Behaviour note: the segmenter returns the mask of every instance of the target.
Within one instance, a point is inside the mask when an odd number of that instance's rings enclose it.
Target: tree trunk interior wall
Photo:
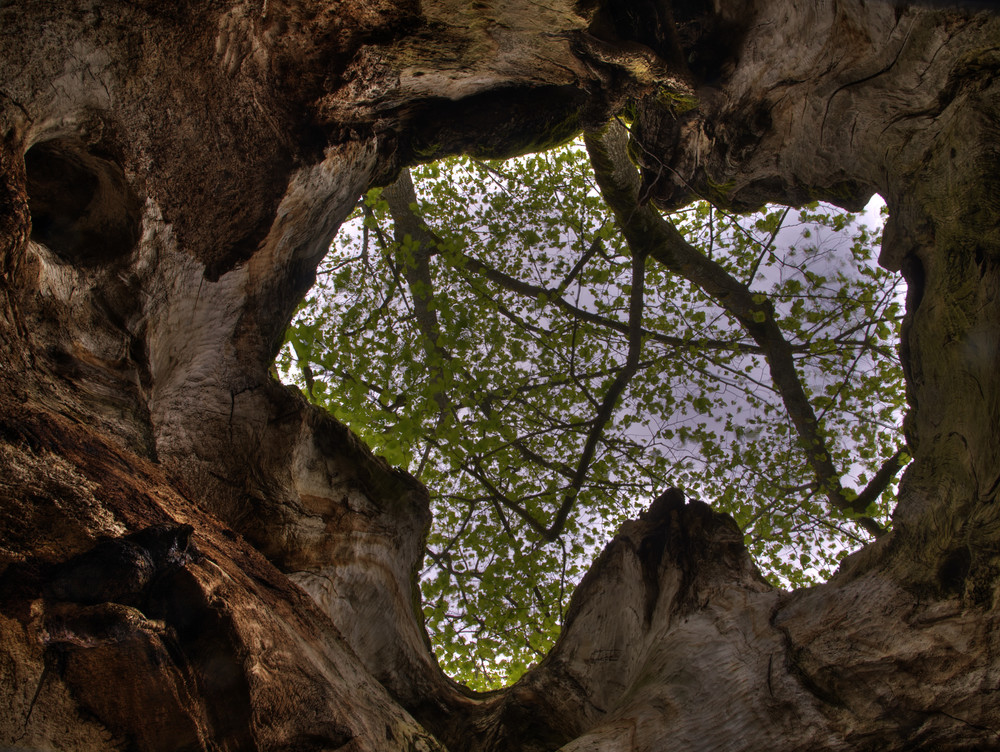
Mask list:
[[[388,750],[635,752],[642,750],[988,749],[1000,747],[1000,657],[997,626],[1000,459],[1000,157],[1000,16],[938,4],[772,0],[668,3],[678,34],[657,34],[655,2],[308,0],[0,2],[0,648],[0,747],[73,749]],[[654,204],[668,210],[702,196],[734,209],[821,199],[857,209],[878,191],[891,209],[880,262],[906,276],[909,291],[902,353],[908,386],[907,440],[914,459],[903,480],[892,532],[851,557],[829,584],[792,594],[772,589],[758,574],[731,519],[669,491],[618,533],[575,593],[561,639],[539,666],[506,691],[473,696],[441,673],[426,642],[416,581],[430,518],[426,489],[371,454],[348,430],[268,375],[285,328],[338,227],[367,188],[389,183],[404,165],[459,152],[500,156],[545,148],[611,116],[635,101],[632,151]]]

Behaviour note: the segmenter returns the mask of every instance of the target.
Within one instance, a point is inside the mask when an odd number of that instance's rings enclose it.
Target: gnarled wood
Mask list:
[[[874,2],[521,2],[266,0],[180,3],[67,0],[0,4],[0,613],[0,746],[87,749],[583,750],[625,752],[652,749],[980,749],[998,746],[996,610],[1000,417],[997,156],[1000,19],[986,11]],[[504,692],[473,697],[441,674],[425,641],[415,580],[429,517],[425,490],[369,453],[347,430],[267,375],[282,333],[340,222],[368,186],[389,183],[404,164],[460,151],[506,154],[545,146],[625,108],[634,116],[632,154],[644,170],[642,197],[667,210],[700,195],[735,208],[822,198],[853,207],[880,191],[892,209],[881,261],[906,275],[910,288],[903,354],[911,407],[906,430],[915,461],[904,478],[893,532],[852,558],[831,583],[801,593],[775,592],[760,579],[731,520],[670,493],[621,530],[578,589],[559,644],[537,668]]]

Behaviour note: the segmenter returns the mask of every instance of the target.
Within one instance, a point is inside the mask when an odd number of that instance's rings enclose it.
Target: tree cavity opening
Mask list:
[[[61,261],[82,266],[94,266],[111,262],[130,253],[140,238],[142,202],[128,184],[119,163],[76,139],[58,138],[42,142],[29,149],[25,155],[28,200],[32,223],[31,239],[47,248]]]

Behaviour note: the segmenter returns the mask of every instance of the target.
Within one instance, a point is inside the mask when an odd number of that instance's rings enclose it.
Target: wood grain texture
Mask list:
[[[1000,19],[987,11],[882,2],[755,0],[728,3],[243,0],[180,3],[61,0],[0,5],[0,598],[0,746],[31,749],[464,751],[487,752],[708,750],[987,749],[1000,747],[996,594],[1000,540],[996,498],[1000,476],[998,90]],[[539,666],[506,691],[474,696],[440,673],[427,644],[416,581],[430,516],[426,490],[370,453],[348,430],[268,375],[284,331],[334,233],[366,188],[390,183],[406,164],[459,152],[504,155],[545,147],[624,109],[634,116],[630,153],[643,169],[642,197],[667,210],[701,195],[730,208],[824,199],[855,208],[879,191],[891,207],[881,263],[906,275],[910,290],[902,351],[911,405],[905,428],[915,462],[905,475],[892,533],[852,557],[829,584],[796,593],[777,592],[760,579],[733,521],[671,491],[619,531],[575,593],[562,638]]]

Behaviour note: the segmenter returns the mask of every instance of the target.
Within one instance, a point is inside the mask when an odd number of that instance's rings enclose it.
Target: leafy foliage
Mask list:
[[[434,514],[422,584],[427,621],[444,668],[474,688],[488,689],[515,678],[546,652],[557,635],[571,592],[592,557],[624,520],[637,514],[657,492],[674,485],[736,517],[761,568],[782,586],[807,585],[828,577],[845,551],[869,537],[856,511],[831,506],[809,460],[824,450],[841,474],[850,499],[895,457],[898,470],[903,383],[895,352],[901,316],[898,280],[874,264],[880,234],[838,209],[814,205],[798,211],[773,206],[753,216],[733,217],[702,201],[669,218],[692,246],[751,291],[755,305],[769,306],[793,357],[795,374],[814,411],[826,446],[806,448],[774,383],[764,351],[735,317],[696,285],[652,258],[633,256],[598,188],[584,147],[579,143],[503,163],[455,159],[416,168],[413,200],[400,188],[370,191],[336,241],[288,334],[278,367],[394,464],[409,468],[433,492]],[[894,492],[886,472],[864,514],[887,526]]]

